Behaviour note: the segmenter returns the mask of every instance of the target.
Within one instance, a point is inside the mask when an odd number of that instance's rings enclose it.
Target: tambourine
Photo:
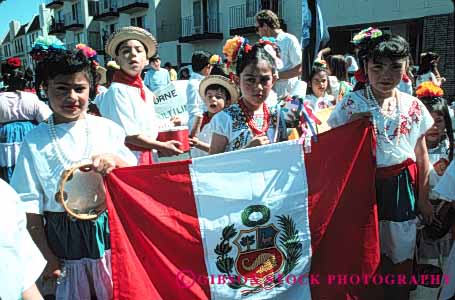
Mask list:
[[[102,175],[94,171],[91,164],[85,164],[73,165],[70,169],[63,172],[61,178],[59,189],[55,195],[56,199],[64,208],[69,215],[80,220],[93,220],[95,219],[106,210],[105,198],[106,198]]]

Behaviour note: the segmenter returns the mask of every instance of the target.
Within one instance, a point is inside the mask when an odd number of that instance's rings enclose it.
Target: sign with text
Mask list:
[[[186,108],[186,91],[188,80],[179,80],[177,81],[173,81],[166,87],[155,92],[156,98],[154,102],[156,114],[159,119],[167,120],[173,117],[179,117],[186,120],[188,119],[188,114]]]

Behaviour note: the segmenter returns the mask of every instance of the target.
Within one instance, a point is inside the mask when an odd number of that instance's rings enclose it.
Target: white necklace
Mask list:
[[[51,140],[53,147],[55,150],[59,161],[63,166],[65,170],[70,169],[74,164],[78,164],[86,161],[90,161],[89,154],[90,156],[92,146],[91,145],[90,135],[88,121],[87,116],[84,118],[85,122],[86,146],[83,154],[80,160],[73,160],[67,157],[61,147],[59,141],[56,131],[53,114],[48,118],[49,127],[48,125],[49,130],[48,130]]]
[[[396,104],[395,113],[393,117],[383,112],[383,109],[379,105],[373,93],[370,85],[367,85],[366,90],[368,103],[370,107],[374,110],[378,110],[377,118],[373,113],[373,126],[375,130],[377,136],[379,139],[380,133],[378,129],[379,119],[379,113],[384,117],[383,135],[385,140],[390,144],[394,144],[393,140],[389,138],[388,131],[388,125],[391,126],[395,123],[397,124],[396,133],[396,145],[398,145],[400,141],[401,131],[399,104],[398,96],[396,96]]]

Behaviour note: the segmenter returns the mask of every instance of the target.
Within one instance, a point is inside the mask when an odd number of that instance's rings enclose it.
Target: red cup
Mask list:
[[[183,151],[185,152],[189,151],[190,147],[189,142],[189,132],[188,127],[184,126],[177,126],[171,128],[165,129],[159,132],[157,138],[158,141],[165,142],[171,140],[175,140],[180,142],[181,144],[178,148]]]

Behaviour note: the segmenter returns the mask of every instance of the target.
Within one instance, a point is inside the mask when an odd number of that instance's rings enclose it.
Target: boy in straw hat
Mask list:
[[[203,113],[202,117],[197,117],[191,131],[190,143],[194,147],[191,152],[192,157],[204,156],[208,154],[210,146],[212,133],[210,122],[214,115],[230,105],[237,102],[239,97],[239,92],[235,84],[229,78],[219,75],[210,75],[201,81],[199,88],[199,94],[208,110]]]
[[[107,54],[114,58],[121,69],[114,74],[113,82],[107,91],[97,97],[96,102],[103,117],[109,118],[123,127],[127,135],[126,140],[127,146],[136,154],[139,164],[152,164],[152,149],[158,150],[164,156],[170,156],[184,153],[178,149],[180,142],[172,140],[165,142],[160,142],[156,140],[158,132],[158,122],[155,118],[154,102],[155,96],[144,84],[140,75],[148,61],[156,52],[157,42],[150,32],[138,27],[129,26],[124,27],[113,33],[107,42],[105,49]]]

